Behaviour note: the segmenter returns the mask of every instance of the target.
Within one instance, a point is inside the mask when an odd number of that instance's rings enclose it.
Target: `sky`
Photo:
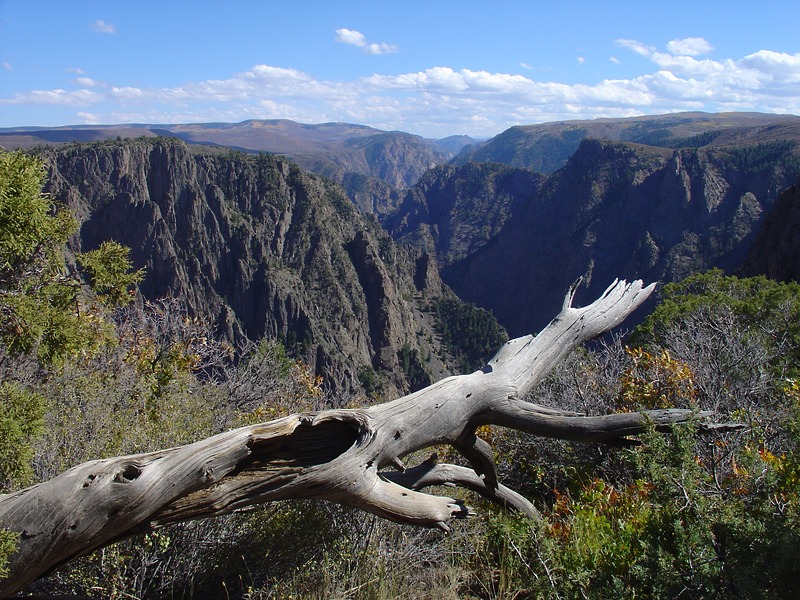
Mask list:
[[[0,0],[0,127],[138,123],[165,124],[242,121],[249,119],[288,119],[303,123],[349,122],[436,138],[460,134],[486,139],[512,126],[565,120],[633,116],[684,111],[728,112],[735,111],[800,114],[800,3],[796,0],[588,1],[358,0]]]

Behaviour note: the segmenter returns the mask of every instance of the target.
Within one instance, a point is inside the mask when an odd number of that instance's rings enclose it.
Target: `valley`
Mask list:
[[[75,249],[92,248],[111,237],[132,248],[135,265],[148,271],[141,288],[146,297],[182,297],[192,312],[212,320],[227,339],[271,337],[296,344],[315,370],[358,387],[358,367],[385,373],[390,390],[408,389],[397,358],[402,347],[432,359],[421,367],[432,379],[441,376],[448,358],[431,346],[430,302],[449,293],[491,312],[512,337],[540,329],[556,309],[565,289],[580,276],[584,282],[577,301],[593,298],[616,277],[668,283],[716,267],[727,273],[774,271],[796,248],[786,227],[753,244],[779,197],[800,178],[800,117],[772,115],[684,113],[664,116],[555,123],[513,128],[483,143],[463,137],[437,141],[349,124],[302,125],[288,121],[170,126],[120,126],[0,131],[0,142],[11,147],[34,147],[50,166],[48,192],[74,210],[83,221]]]

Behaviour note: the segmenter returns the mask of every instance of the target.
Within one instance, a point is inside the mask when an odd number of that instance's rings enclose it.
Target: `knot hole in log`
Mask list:
[[[128,483],[137,479],[142,473],[142,468],[135,464],[128,464],[120,471],[115,475],[114,481],[118,483]],[[83,487],[86,488],[95,477],[94,475],[90,475],[87,482],[84,483]]]
[[[364,432],[360,423],[336,418],[316,421],[312,418],[303,418],[292,433],[272,438],[255,439],[251,446],[251,455],[240,463],[235,471],[265,470],[296,467],[309,467],[328,463],[345,453],[362,439]]]

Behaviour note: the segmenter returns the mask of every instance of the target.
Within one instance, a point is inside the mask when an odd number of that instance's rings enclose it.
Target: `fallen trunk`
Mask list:
[[[575,285],[566,296],[562,311],[540,334],[509,340],[480,372],[445,379],[401,399],[364,409],[336,410],[292,415],[270,422],[229,431],[189,445],[150,453],[98,460],[79,465],[48,481],[0,498],[0,527],[20,533],[18,549],[10,558],[10,575],[0,583],[0,596],[11,595],[58,566],[118,540],[171,523],[225,514],[254,504],[283,499],[316,498],[346,504],[398,522],[445,529],[450,519],[466,517],[473,511],[460,500],[417,491],[432,485],[451,484],[467,487],[496,502],[536,516],[536,509],[523,497],[498,483],[490,446],[474,434],[479,426],[493,424],[554,438],[591,441],[613,440],[644,431],[650,422],[665,427],[692,417],[689,410],[667,410],[588,417],[523,401],[526,394],[560,360],[578,345],[616,326],[651,294],[653,287],[616,281],[597,301],[584,308],[571,307]],[[450,444],[468,459],[472,468],[436,463],[435,456],[413,468],[405,469],[399,460],[410,453],[439,444]],[[397,470],[381,471],[394,464]]]

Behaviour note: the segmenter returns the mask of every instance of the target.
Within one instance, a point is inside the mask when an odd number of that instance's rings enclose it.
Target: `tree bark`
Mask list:
[[[92,461],[77,466],[44,483],[0,497],[0,527],[20,533],[18,549],[10,558],[10,575],[0,583],[0,596],[6,597],[68,561],[128,536],[153,530],[167,524],[229,513],[255,504],[282,499],[317,498],[352,506],[394,521],[449,530],[447,522],[473,513],[461,500],[419,492],[430,485],[450,484],[469,488],[494,501],[534,517],[539,514],[530,502],[498,482],[490,446],[474,434],[478,426],[494,424],[549,437],[590,441],[612,440],[644,431],[650,422],[665,427],[692,417],[689,410],[667,410],[588,417],[523,401],[524,396],[559,360],[582,343],[616,326],[648,297],[654,288],[637,281],[613,283],[597,301],[581,309],[571,306],[577,284],[567,293],[561,313],[540,333],[508,341],[481,371],[447,378],[413,394],[369,408],[296,414],[265,423],[233,430],[184,446],[148,453]],[[399,459],[413,452],[439,444],[450,444],[467,458],[472,468],[437,463],[435,455],[414,468],[404,469]],[[394,464],[397,470],[382,470]]]

